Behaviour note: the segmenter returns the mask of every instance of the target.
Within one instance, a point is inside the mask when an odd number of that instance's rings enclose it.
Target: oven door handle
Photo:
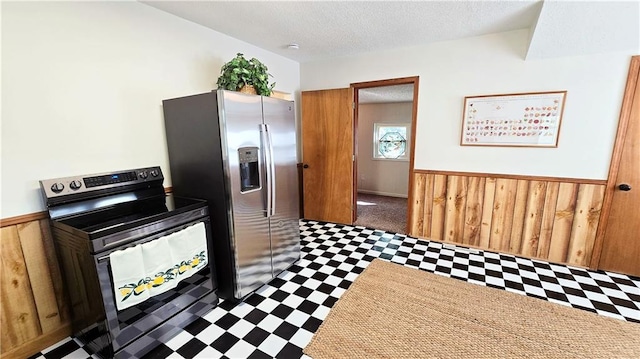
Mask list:
[[[104,247],[105,249],[108,248],[115,246],[116,246],[120,243],[124,242],[131,241],[131,237],[122,239],[112,242],[105,244]],[[101,257],[98,259],[102,258],[104,257]]]
[[[112,247],[117,245],[120,243],[125,242],[130,240],[130,238],[126,238],[113,242],[109,243],[103,247],[105,248]],[[97,258],[97,262],[99,263],[109,258],[109,254]]]
[[[175,229],[175,228],[168,233],[171,233],[178,232],[187,228],[195,224],[202,222],[207,222],[205,221],[194,221],[196,222],[192,222],[185,224],[183,224],[176,228],[180,228],[176,230]],[[108,243],[108,244],[104,246],[104,248],[111,247],[115,246],[120,243],[131,240],[130,238],[126,238],[114,242]],[[97,262],[99,263],[109,258],[110,254],[111,253],[108,254],[97,258]],[[144,244],[142,243],[137,243],[133,246],[137,245]],[[137,241],[132,241],[133,244]],[[113,251],[118,250],[122,250],[120,249],[116,249]],[[158,238],[154,238],[153,240],[157,239]],[[124,249],[129,247],[124,247],[126,248],[121,248]],[[166,233],[168,232],[163,232]]]

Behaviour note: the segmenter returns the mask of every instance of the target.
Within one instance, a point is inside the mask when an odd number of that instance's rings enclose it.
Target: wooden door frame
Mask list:
[[[617,181],[617,177],[620,165],[623,147],[626,137],[626,131],[630,122],[630,116],[637,82],[639,81],[640,71],[640,55],[631,57],[628,75],[620,113],[616,137],[615,139],[605,191],[599,222],[589,267],[591,269],[598,269],[604,243],[604,238],[614,193]]]
[[[407,221],[405,224],[405,231],[408,236],[409,222],[412,214],[413,190],[413,178],[412,174],[414,169],[415,143],[416,133],[417,111],[419,83],[419,76],[408,77],[382,80],[365,82],[353,83],[349,86],[353,89],[353,101],[354,105],[353,122],[354,129],[353,130],[354,141],[353,142],[354,146],[353,151],[354,156],[353,167],[353,215],[352,222],[355,222],[357,215],[357,168],[358,124],[358,115],[359,99],[358,94],[360,89],[378,87],[390,86],[408,84],[413,84],[413,93],[411,129],[410,164],[408,178],[409,178],[408,189]]]

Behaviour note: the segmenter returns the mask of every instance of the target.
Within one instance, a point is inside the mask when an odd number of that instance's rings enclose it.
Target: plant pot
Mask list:
[[[253,85],[244,85],[240,90],[241,93],[251,94],[255,95],[257,94],[256,90]]]

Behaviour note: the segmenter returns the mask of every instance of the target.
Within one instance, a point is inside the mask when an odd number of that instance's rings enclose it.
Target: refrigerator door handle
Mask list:
[[[270,209],[266,210],[271,214],[268,216],[274,216],[276,207],[276,177],[275,164],[273,144],[270,127],[269,125],[264,125],[266,126],[268,142],[269,152],[269,165],[270,169],[268,172],[269,176],[267,185],[270,187],[270,193],[271,197],[270,204]]]
[[[262,145],[261,145],[263,152],[263,157],[265,162],[266,174],[266,186],[267,190],[266,199],[266,216],[267,218],[271,217],[272,197],[271,177],[272,177],[271,171],[272,169],[271,165],[270,144],[268,136],[267,124],[260,124]]]

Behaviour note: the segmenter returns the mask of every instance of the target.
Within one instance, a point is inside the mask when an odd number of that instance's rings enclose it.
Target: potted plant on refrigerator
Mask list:
[[[255,94],[266,96],[270,96],[276,82],[269,84],[268,80],[270,76],[267,66],[255,58],[247,60],[242,53],[237,53],[237,56],[222,66],[220,75],[217,81],[218,88],[229,90]]]

